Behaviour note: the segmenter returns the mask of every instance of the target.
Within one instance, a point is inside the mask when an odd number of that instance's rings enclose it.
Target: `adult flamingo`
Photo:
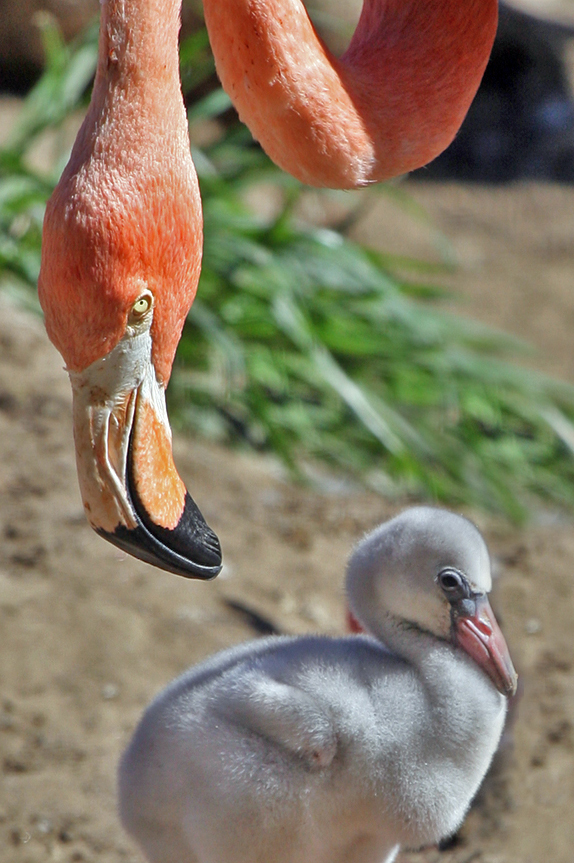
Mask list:
[[[197,289],[202,253],[202,211],[195,170],[191,159],[186,115],[180,89],[178,51],[180,0],[105,0],[102,5],[98,67],[90,106],[61,179],[46,209],[39,290],[48,334],[64,358],[72,383],[74,431],[80,487],[88,520],[101,535],[145,561],[188,577],[211,578],[222,568],[219,541],[206,524],[174,467],[164,394],[183,324]]]
[[[75,436],[79,481],[87,517],[99,534],[148,562],[188,577],[211,578],[222,568],[219,543],[187,491],[174,466],[164,394],[183,323],[195,294],[200,269],[202,233],[201,207],[179,82],[177,45],[180,0],[103,0],[97,73],[90,107],[66,168],[46,211],[39,290],[49,336],[64,357],[73,388]],[[298,0],[205,0],[205,13],[221,76],[255,133],[278,163],[308,182],[344,187],[358,185],[420,166],[443,148],[458,128],[483,72],[494,33],[497,0],[401,0],[368,0],[351,46],[339,63],[320,44]]]
[[[346,53],[338,60],[328,50],[317,35],[300,0],[203,0],[206,22],[219,76],[241,117],[269,155],[282,168],[307,184],[337,188],[354,188],[411,171],[431,161],[450,144],[462,122],[478,88],[491,51],[497,24],[497,0],[365,0],[358,25]]]

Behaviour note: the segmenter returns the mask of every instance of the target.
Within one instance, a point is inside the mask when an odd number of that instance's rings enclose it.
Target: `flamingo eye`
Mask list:
[[[133,322],[138,322],[147,314],[152,307],[153,303],[153,295],[147,291],[139,297],[134,303],[131,309],[130,318]]]
[[[466,595],[467,590],[464,578],[458,571],[450,568],[446,568],[440,572],[437,577],[438,584],[449,599],[454,599]]]

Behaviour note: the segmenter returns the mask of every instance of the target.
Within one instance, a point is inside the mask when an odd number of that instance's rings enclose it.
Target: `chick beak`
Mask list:
[[[498,690],[504,695],[509,697],[515,694],[517,686],[517,675],[512,662],[506,642],[497,622],[486,595],[475,595],[472,600],[466,599],[453,608],[453,622],[456,644],[469,655],[490,678]]]
[[[77,463],[80,488],[88,521],[98,534],[134,556],[165,570],[190,578],[211,579],[221,571],[222,561],[219,540],[207,524],[178,474],[173,461],[170,428],[166,409],[164,389],[157,380],[151,357],[151,339],[148,328],[142,332],[129,332],[107,356],[95,362],[82,372],[70,372],[74,400],[73,413]]]

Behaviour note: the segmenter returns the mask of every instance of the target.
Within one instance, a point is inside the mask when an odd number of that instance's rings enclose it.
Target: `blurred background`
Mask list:
[[[178,465],[222,542],[226,567],[214,585],[196,585],[153,570],[101,542],[85,524],[76,485],[70,425],[70,396],[61,360],[45,338],[35,292],[44,205],[67,159],[89,97],[97,45],[98,0],[0,0],[0,639],[0,863],[52,860],[114,862],[140,859],[120,829],[115,812],[114,774],[117,757],[146,702],[177,672],[214,650],[263,632],[343,631],[342,573],[349,550],[361,533],[409,502],[428,500],[466,511],[487,534],[497,573],[495,601],[523,682],[501,752],[466,824],[446,847],[402,854],[401,860],[423,863],[571,863],[574,840],[574,605],[572,516],[574,497],[574,0],[503,3],[493,56],[466,122],[451,147],[428,167],[377,189],[348,193],[305,189],[272,166],[240,124],[216,80],[199,4],[184,3],[181,54],[182,82],[205,211],[205,259],[199,291],[184,332],[169,393]],[[335,52],[344,50],[360,11],[358,0],[316,0],[307,4],[316,26]]]

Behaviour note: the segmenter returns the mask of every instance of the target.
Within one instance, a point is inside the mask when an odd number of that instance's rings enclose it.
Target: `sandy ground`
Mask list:
[[[76,484],[70,421],[70,394],[59,356],[47,341],[39,321],[0,304],[0,818],[0,863],[48,861],[115,863],[142,859],[122,830],[115,813],[115,772],[119,755],[146,702],[184,667],[219,649],[254,636],[254,631],[227,602],[239,600],[287,632],[339,632],[343,629],[342,573],[351,544],[362,532],[395,511],[389,503],[368,495],[328,497],[286,483],[274,463],[192,441],[176,440],[176,456],[181,472],[222,542],[226,564],[222,576],[210,585],[186,581],[126,557],[92,533],[85,523]],[[451,849],[402,854],[401,861],[413,863],[572,863],[574,842],[574,595],[572,526],[542,513],[532,528],[519,532],[500,522],[475,514],[491,545],[498,575],[493,599],[521,675],[522,696],[516,708],[514,729],[480,798]],[[445,238],[460,268],[449,280],[466,298],[464,310],[531,339],[541,351],[537,365],[574,381],[573,190],[534,186],[496,190],[412,185],[411,192],[433,217],[432,229],[382,200],[360,232],[389,250],[435,255]]]

